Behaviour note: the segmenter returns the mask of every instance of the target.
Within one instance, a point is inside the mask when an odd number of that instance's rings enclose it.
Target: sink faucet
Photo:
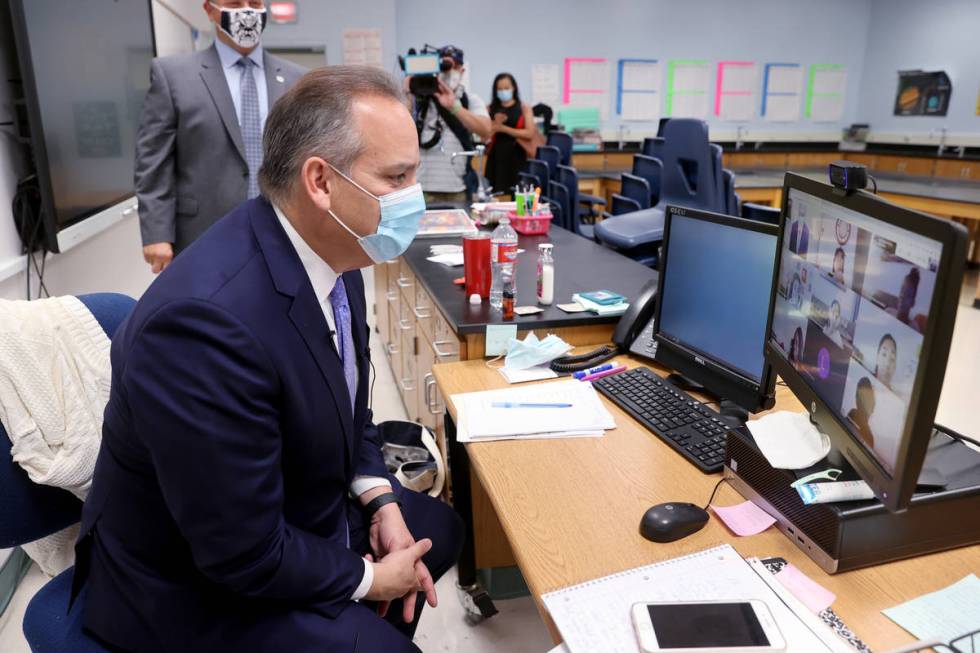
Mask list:
[[[735,149],[736,151],[741,150],[743,144],[742,140],[743,128],[740,124],[736,128],[736,134]]]
[[[935,135],[936,132],[939,132],[940,138],[937,155],[937,156],[942,157],[946,148],[946,143],[947,127],[942,127],[938,129],[931,130],[930,135],[931,136]]]
[[[451,164],[458,156],[477,156],[477,170],[484,170],[484,158],[486,147],[484,144],[476,144],[474,150],[469,151],[455,152],[451,154]],[[477,202],[488,202],[492,200],[492,187],[489,186],[484,175],[478,172],[477,177],[478,181]]]

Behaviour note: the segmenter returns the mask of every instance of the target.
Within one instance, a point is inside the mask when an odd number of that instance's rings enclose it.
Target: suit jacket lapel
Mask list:
[[[346,460],[350,461],[353,448],[354,423],[342,363],[332,344],[325,317],[300,260],[282,228],[270,204],[263,197],[248,202],[252,227],[278,292],[293,299],[289,312],[290,320],[300,334],[321,372],[337,408],[347,450]]]
[[[287,89],[286,80],[281,70],[281,66],[275,61],[271,57],[268,52],[263,50],[263,64],[266,76],[266,81],[268,97],[268,107],[270,112],[278,99],[284,94]]]
[[[243,161],[246,161],[244,144],[234,105],[222,65],[216,49],[213,45],[203,52],[201,76],[203,81],[209,92],[227,132]]]

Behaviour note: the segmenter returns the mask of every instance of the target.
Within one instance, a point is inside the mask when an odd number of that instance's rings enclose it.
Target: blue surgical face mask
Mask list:
[[[357,239],[358,243],[375,264],[394,259],[404,253],[417,234],[420,220],[425,211],[425,203],[421,185],[417,184],[379,197],[364,188],[352,179],[331,165],[334,171],[354,186],[380,203],[380,219],[376,233],[361,237],[353,231],[330,210],[327,211],[341,226]]]
[[[526,369],[547,363],[563,355],[572,349],[570,345],[554,334],[549,334],[546,338],[539,340],[532,330],[523,341],[513,338],[508,341],[504,367],[513,370],[521,370]]]
[[[504,103],[510,102],[513,98],[514,94],[512,89],[504,89],[502,90],[497,90],[496,95],[499,100]]]

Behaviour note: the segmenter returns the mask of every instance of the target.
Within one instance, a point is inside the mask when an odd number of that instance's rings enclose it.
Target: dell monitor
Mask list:
[[[656,360],[701,385],[707,393],[729,400],[749,412],[773,406],[774,377],[763,355],[778,227],[736,217],[669,205],[666,210],[654,334],[657,344]]]
[[[813,421],[890,511],[905,508],[914,491],[931,435],[947,360],[965,261],[966,231],[961,225],[901,207],[861,190],[852,192],[794,174],[786,174],[777,261],[773,279],[766,358],[811,415]]]

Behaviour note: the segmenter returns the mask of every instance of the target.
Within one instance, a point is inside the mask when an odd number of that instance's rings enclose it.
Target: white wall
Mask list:
[[[862,90],[860,98],[860,119],[870,123],[874,132],[889,132],[919,135],[941,127],[949,129],[954,140],[958,134],[980,136],[980,118],[976,114],[977,93],[980,88],[980,49],[977,41],[980,36],[980,0],[873,0],[867,50],[862,77]],[[950,77],[953,87],[948,115],[944,117],[894,116],[893,109],[898,79],[897,71],[906,69],[945,70]]]
[[[760,72],[765,62],[834,63],[847,65],[848,85],[844,117],[839,123],[768,123],[759,118],[744,124],[755,137],[770,132],[824,133],[839,137],[841,127],[858,119],[858,99],[870,13],[870,0],[685,0],[519,0],[400,0],[397,5],[398,52],[428,43],[438,46],[451,43],[465,50],[469,64],[473,89],[488,103],[492,78],[498,72],[509,71],[516,77],[523,95],[530,99],[530,72],[533,63],[562,64],[565,57],[606,57],[611,63],[610,119],[604,130],[615,133],[618,122],[615,113],[616,63],[619,58],[706,59],[712,64],[712,80],[717,61],[745,60],[758,62]],[[708,121],[716,138],[719,130],[734,132],[736,123],[723,122],[712,117]],[[634,140],[637,133],[655,129],[655,125],[628,122]]]
[[[342,46],[342,32],[348,28],[380,28],[382,32],[383,58],[387,70],[395,72],[396,14],[396,0],[318,0],[298,3],[297,22],[292,24],[277,24],[269,23],[263,36],[263,44],[268,47],[325,47],[327,63],[332,65],[343,63]]]

